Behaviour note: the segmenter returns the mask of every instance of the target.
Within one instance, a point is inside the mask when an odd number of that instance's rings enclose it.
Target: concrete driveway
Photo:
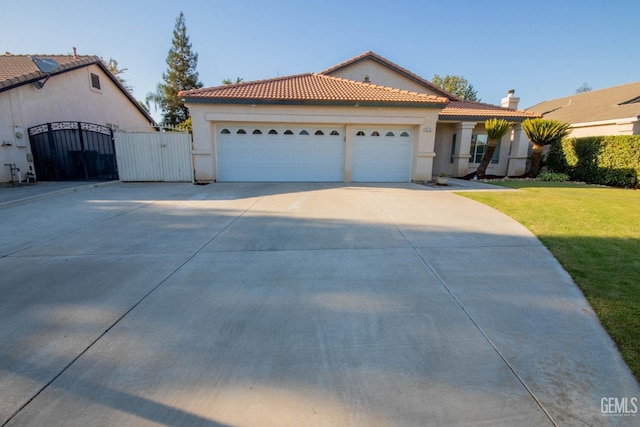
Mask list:
[[[0,424],[19,425],[378,426],[470,425],[638,425],[640,417],[602,414],[601,398],[640,398],[640,388],[583,296],[551,254],[527,230],[499,212],[454,194],[411,184],[388,186],[301,184],[115,184],[0,208],[0,316]]]

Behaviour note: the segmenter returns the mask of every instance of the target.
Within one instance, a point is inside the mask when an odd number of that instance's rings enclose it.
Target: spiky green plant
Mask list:
[[[570,125],[566,123],[551,119],[538,118],[534,119],[527,119],[522,123],[522,127],[529,140],[533,145],[529,176],[536,177],[539,171],[542,154],[545,146],[561,140],[568,136],[570,132]]]
[[[488,166],[495,152],[498,143],[511,127],[513,124],[503,119],[494,118],[485,121],[485,128],[487,131],[488,143],[480,163],[475,173],[480,178],[484,177]]]

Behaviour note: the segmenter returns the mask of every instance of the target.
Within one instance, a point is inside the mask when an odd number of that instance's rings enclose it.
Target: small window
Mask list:
[[[308,131],[304,130],[303,130],[298,134],[303,135],[309,135]]]
[[[335,136],[336,136],[340,135],[338,131],[334,130],[332,131],[331,131],[330,135]]]
[[[356,134],[356,136],[365,136],[365,133],[362,131],[358,131]]]
[[[390,131],[386,133],[385,136],[389,137],[393,137],[396,135],[392,132]]]
[[[487,135],[479,134],[477,135],[472,135],[470,151],[471,158],[470,163],[480,163],[484,154],[488,143],[488,139]],[[500,143],[499,142],[491,160],[491,164],[495,164],[499,162]]]
[[[90,72],[91,86],[93,88],[99,90],[101,89],[100,84],[100,80],[98,75],[91,73]]]
[[[284,134],[287,135],[293,135],[293,132],[290,130],[285,130]]]
[[[222,130],[221,133],[222,134],[230,134],[230,133],[229,129],[226,129],[226,128]]]
[[[261,130],[257,129],[255,129],[252,133],[252,134],[257,135],[258,135],[262,134]]]
[[[320,130],[317,130],[314,135],[320,136],[325,134],[324,133],[324,132]]]
[[[277,135],[278,133],[275,129],[271,129],[268,133],[268,134],[273,135]]]
[[[245,135],[246,133],[247,132],[243,129],[240,129],[235,133]]]
[[[371,136],[375,136],[376,137],[380,136],[379,132],[375,131],[371,133]]]
[[[471,156],[471,163],[479,163],[481,162],[487,147],[487,135],[472,135]],[[495,164],[499,163],[500,145],[500,140],[496,147],[490,163]]]
[[[402,137],[409,137],[409,133],[407,132],[403,132],[399,135]]]

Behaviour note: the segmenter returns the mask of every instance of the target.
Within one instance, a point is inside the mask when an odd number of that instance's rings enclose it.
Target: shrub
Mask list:
[[[564,182],[569,180],[569,176],[568,175],[564,173],[552,172],[546,172],[538,175],[538,177],[541,181],[552,182]]]
[[[571,179],[590,183],[626,187],[639,187],[638,177],[640,176],[640,135],[623,135],[621,136],[601,136],[566,139],[561,143],[567,164],[567,171]]]
[[[561,173],[567,173],[568,167],[564,152],[563,151],[563,145],[562,141],[558,140],[553,142],[550,146],[549,151],[547,155],[544,160],[544,164],[547,166],[550,171]]]

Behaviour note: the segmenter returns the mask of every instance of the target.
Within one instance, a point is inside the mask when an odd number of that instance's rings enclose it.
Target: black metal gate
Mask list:
[[[95,124],[79,122],[55,122],[29,128],[29,136],[37,178],[41,181],[107,180],[114,180],[118,178],[115,150],[112,130],[107,127]]]

